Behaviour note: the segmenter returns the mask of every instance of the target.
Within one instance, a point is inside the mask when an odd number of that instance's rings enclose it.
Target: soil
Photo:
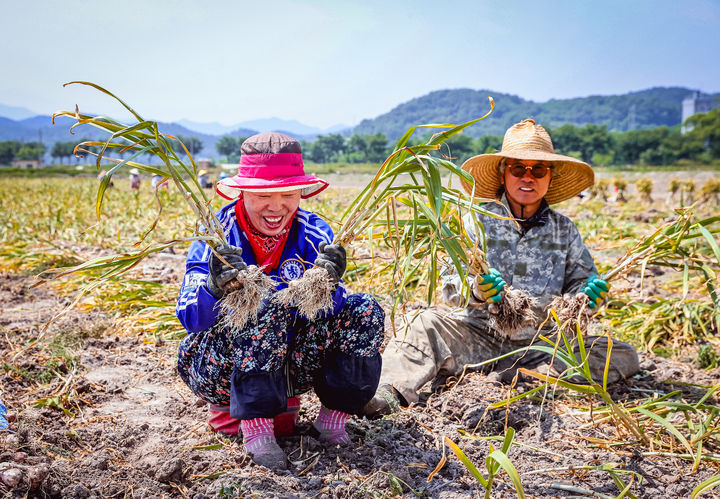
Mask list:
[[[570,468],[616,462],[617,467],[642,474],[642,483],[635,479],[631,491],[638,497],[689,497],[694,486],[718,472],[717,464],[702,462],[695,473],[690,461],[642,453],[638,448],[602,445],[604,440],[622,440],[613,424],[582,428],[590,419],[568,400],[522,399],[506,410],[485,411],[490,403],[508,398],[509,389],[496,373],[471,373],[440,388],[421,403],[382,420],[352,419],[348,426],[352,446],[326,448],[304,433],[316,415],[320,404],[314,394],[303,395],[298,434],[278,440],[292,461],[289,471],[275,472],[251,463],[238,438],[216,434],[207,426],[208,407],[191,393],[174,371],[177,343],[156,338],[130,336],[114,327],[109,317],[99,312],[70,312],[43,332],[42,326],[69,301],[47,286],[31,288],[32,277],[0,273],[0,334],[0,387],[14,433],[0,433],[0,470],[19,469],[23,478],[14,488],[0,483],[0,495],[8,497],[311,497],[420,497],[453,498],[482,497],[485,491],[444,443],[445,435],[459,444],[483,473],[488,440],[464,437],[461,431],[481,437],[503,434],[506,423],[518,432],[508,455],[519,472],[527,497],[617,496],[620,492],[608,473]],[[642,353],[640,375],[612,387],[612,397],[620,402],[681,389],[685,401],[697,401],[707,390],[692,385],[720,385],[720,370],[702,371],[692,365]],[[184,265],[181,255],[169,255],[147,267],[179,283]],[[517,497],[508,476],[502,472],[496,479],[491,497]],[[538,384],[534,380],[520,378],[516,388],[527,391]],[[65,346],[60,355],[48,358],[47,344]],[[44,364],[53,377],[40,381],[38,366]],[[622,475],[627,484],[631,475]]]

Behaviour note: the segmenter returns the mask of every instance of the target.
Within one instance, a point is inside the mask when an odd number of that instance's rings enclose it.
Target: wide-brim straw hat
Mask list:
[[[573,197],[594,184],[594,172],[587,163],[571,157],[554,153],[554,148],[550,137],[546,130],[530,118],[510,127],[505,134],[500,152],[475,156],[467,160],[461,168],[471,174],[475,180],[474,191],[472,183],[462,179],[462,184],[467,192],[477,198],[495,199],[501,186],[498,166],[504,157],[521,160],[548,161],[552,162],[552,178],[547,192],[544,197],[548,204],[555,204]]]
[[[328,182],[313,175],[305,174],[300,143],[291,137],[277,132],[267,132],[250,137],[244,141],[241,147],[241,159],[237,175],[219,181],[216,185],[217,193],[229,200],[237,199],[243,191],[262,192],[285,192],[295,190],[301,190],[301,196],[304,200],[317,194],[328,187]]]

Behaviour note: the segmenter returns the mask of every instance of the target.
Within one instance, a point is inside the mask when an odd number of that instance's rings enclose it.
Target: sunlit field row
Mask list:
[[[97,255],[132,252],[155,242],[177,240],[191,236],[197,228],[192,214],[175,188],[158,190],[157,197],[147,180],[137,192],[131,190],[122,177],[106,192],[100,219],[96,217],[96,179],[76,178],[0,179],[0,212],[4,214],[0,234],[0,264],[3,270],[34,275],[52,268],[75,265]],[[648,177],[630,183],[618,175],[598,179],[600,189],[562,204],[556,208],[573,218],[591,249],[601,271],[612,266],[629,247],[673,217],[677,208],[695,203],[694,215],[700,219],[716,214],[720,208],[713,175],[697,181],[681,172],[654,189]],[[655,276],[651,268],[639,289],[639,279],[630,278],[616,284],[609,307],[601,314],[601,320],[623,338],[648,347],[674,348],[700,338],[711,338],[716,327],[711,319],[712,304],[700,278],[691,275],[683,286],[683,276],[670,273]],[[171,311],[179,283],[144,279],[141,266],[130,275],[136,280],[130,284],[121,278],[103,286],[81,302],[81,306],[92,306],[115,311],[119,320],[129,321],[147,332],[143,321],[134,321],[128,314],[144,310],[143,303],[153,303],[153,314],[162,313],[165,322],[150,321],[155,330],[180,332]],[[346,279],[354,290],[373,293],[382,299],[387,290],[394,260],[381,242],[358,239],[350,247],[352,258]],[[342,213],[368,178],[358,177],[354,187],[348,187],[347,178],[337,177],[341,186],[330,188],[318,197],[303,202],[302,207],[319,213],[337,227]],[[70,295],[91,276],[80,276],[51,282],[57,288]],[[425,283],[417,281],[418,292],[412,295],[423,301]],[[186,251],[189,243],[174,246],[175,258]],[[215,195],[212,208],[220,208],[225,201]],[[650,182],[650,189],[643,186],[642,181]],[[695,183],[691,190],[687,190],[688,183]],[[156,221],[154,231],[146,235]]]
[[[662,175],[627,175],[602,172],[595,189],[555,207],[575,221],[602,273],[618,265],[627,252],[674,222],[704,220],[703,229],[676,243],[656,238],[658,249],[688,256],[685,270],[654,265],[639,266],[614,281],[607,306],[598,313],[595,330],[632,343],[640,349],[688,363],[698,370],[717,369],[720,363],[718,336],[719,313],[716,290],[720,256],[717,240],[720,229],[717,181],[709,173],[666,172]],[[106,193],[99,220],[96,214],[98,180],[86,177],[64,178],[0,179],[0,271],[22,276],[30,282],[40,282],[58,268],[73,266],[96,257],[132,253],[159,242],[187,239],[197,231],[195,218],[175,187],[155,193],[146,179],[139,191],[131,191],[126,178],[119,177]],[[606,438],[592,441],[623,456],[629,451],[675,459],[678,466],[693,471],[720,463],[720,411],[714,403],[717,386],[692,385],[705,394],[696,401],[687,401],[680,392],[644,394],[640,392],[630,399],[617,402],[605,386],[595,383],[579,385],[564,379],[541,378],[538,385],[526,392],[508,388],[508,398],[494,401],[494,407],[530,402],[552,401],[560,412],[572,412],[580,419],[591,419],[579,432],[611,423]],[[101,335],[137,336],[148,342],[180,339],[185,334],[173,313],[188,241],[150,255],[124,275],[105,282],[82,297],[77,292],[102,274],[88,271],[44,282],[82,313],[100,312],[109,318],[108,327],[96,332]],[[6,358],[0,368],[14,378],[30,384],[21,397],[39,407],[56,407],[72,418],[80,402],[72,385],[63,380],[64,373],[80,371],[77,340],[68,331],[38,338],[36,362],[30,370],[19,368]],[[351,290],[373,293],[389,311],[397,297],[391,294],[396,260],[382,237],[369,238],[360,236],[349,245],[350,262],[345,279]],[[330,175],[331,188],[300,206],[323,215],[337,229],[344,210],[371,177]],[[427,305],[428,285],[421,274],[409,280],[394,322],[401,323],[402,313]],[[627,491],[643,476],[626,472],[613,463],[600,464],[591,469],[611,474],[620,492]],[[559,347],[558,352],[582,376],[584,360]],[[513,429],[505,431],[505,455],[513,442]],[[218,210],[225,201],[214,196],[211,207]],[[450,439],[446,444],[459,456],[463,453]],[[439,302],[439,292],[430,293],[430,301]],[[715,476],[704,487],[713,486],[719,479]],[[421,261],[418,268],[427,268],[430,263]],[[526,377],[540,376],[528,371]]]

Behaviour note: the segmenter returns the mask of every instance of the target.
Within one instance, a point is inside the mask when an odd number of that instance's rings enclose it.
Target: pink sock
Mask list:
[[[272,418],[257,418],[249,420],[241,420],[240,425],[243,437],[243,442],[247,451],[253,454],[265,454],[270,447],[274,448],[277,444],[274,434],[274,424]]]
[[[320,434],[320,440],[334,445],[335,444],[345,445],[351,443],[345,427],[347,420],[351,417],[350,414],[335,410],[331,410],[322,405],[318,416],[313,425]]]

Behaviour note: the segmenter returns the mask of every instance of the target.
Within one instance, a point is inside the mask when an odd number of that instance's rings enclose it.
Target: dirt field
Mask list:
[[[193,396],[174,372],[175,344],[107,333],[108,319],[100,314],[69,313],[45,334],[79,355],[76,367],[58,366],[59,380],[48,385],[45,393],[35,392],[31,375],[40,353],[30,342],[41,334],[40,327],[65,302],[49,288],[27,288],[32,278],[4,273],[0,277],[0,299],[5,307],[0,320],[2,363],[16,366],[16,370],[4,369],[0,382],[16,433],[3,435],[0,469],[14,467],[24,470],[24,483],[13,489],[0,484],[0,491],[7,497],[382,497],[392,496],[453,498],[481,496],[479,485],[443,444],[444,435],[461,444],[471,461],[481,466],[488,449],[488,441],[461,437],[461,429],[479,436],[502,435],[505,422],[517,430],[516,443],[508,454],[520,473],[527,497],[564,497],[603,494],[594,497],[615,497],[620,491],[606,472],[569,469],[573,467],[613,462],[621,469],[638,472],[645,478],[630,489],[638,497],[687,497],[694,486],[718,470],[705,462],[691,475],[689,461],[633,452],[612,452],[596,442],[615,434],[609,424],[580,432],[578,428],[588,417],[564,405],[523,401],[480,419],[488,404],[507,397],[507,389],[494,374],[473,373],[418,406],[381,420],[354,419],[349,426],[352,448],[323,448],[309,436],[297,435],[280,440],[293,463],[288,472],[274,473],[252,464],[237,440],[212,433],[206,423],[207,407]],[[611,391],[615,400],[628,400],[655,391],[662,394],[679,388],[687,401],[695,401],[706,391],[686,383],[709,386],[720,383],[720,371],[703,372],[688,365],[642,354],[643,372],[629,383],[621,383]],[[320,404],[314,396],[305,396],[302,403],[301,432],[312,422]],[[50,402],[36,403],[41,398],[49,399],[69,383],[72,397],[64,403],[67,413]],[[507,475],[499,476],[491,497],[515,497]],[[165,260],[179,279],[182,269],[182,257]],[[428,481],[443,456],[449,457],[445,465]],[[530,389],[536,382],[521,379],[519,389]],[[45,478],[30,487],[28,475]]]
[[[150,335],[139,336],[117,324],[117,319],[92,307],[71,311],[44,331],[43,325],[70,301],[50,286],[30,287],[36,279],[29,273],[0,272],[0,391],[9,411],[11,433],[0,433],[0,497],[303,497],[417,497],[450,498],[484,497],[484,489],[444,443],[445,436],[457,443],[483,474],[490,444],[500,447],[493,437],[504,434],[506,426],[516,429],[515,443],[507,454],[520,474],[526,497],[616,497],[622,492],[612,473],[630,485],[628,498],[688,497],[697,485],[720,471],[720,452],[717,447],[717,417],[720,411],[717,392],[703,402],[714,419],[712,444],[701,449],[704,457],[693,472],[693,461],[684,456],[682,446],[668,448],[669,434],[657,436],[646,446],[627,445],[629,432],[588,412],[589,399],[569,393],[531,397],[512,403],[509,409],[487,411],[488,405],[538,386],[538,381],[521,377],[513,392],[497,373],[471,373],[431,393],[429,386],[422,403],[380,420],[352,419],[348,426],[353,445],[348,448],[325,448],[305,433],[320,407],[314,394],[303,396],[298,434],[278,440],[292,461],[289,471],[275,473],[253,464],[237,438],[215,435],[207,425],[208,407],[196,399],[175,372],[177,342]],[[695,403],[720,382],[720,368],[700,370],[694,360],[697,348],[689,347],[675,361],[641,352],[641,374],[611,387],[610,394],[618,404],[678,392],[672,400]],[[155,253],[143,266],[144,277],[177,288],[184,272],[184,254]],[[600,225],[588,239],[591,249],[616,259],[620,250],[598,236],[616,228]],[[490,497],[517,497],[508,475],[498,474]],[[666,203],[666,183],[677,174],[661,173],[651,175],[657,186],[656,203]],[[590,228],[595,215],[581,210],[577,199],[572,218]],[[639,292],[639,280],[613,284],[624,293]],[[620,206],[608,206],[603,214],[620,219]],[[346,178],[337,183],[356,187],[367,179]],[[84,258],[107,250],[86,246]],[[700,185],[713,173],[701,172],[693,177]],[[702,494],[702,498],[720,497],[720,487]],[[653,207],[636,220],[652,217],[660,216]],[[644,295],[655,294],[657,285],[648,283]]]

